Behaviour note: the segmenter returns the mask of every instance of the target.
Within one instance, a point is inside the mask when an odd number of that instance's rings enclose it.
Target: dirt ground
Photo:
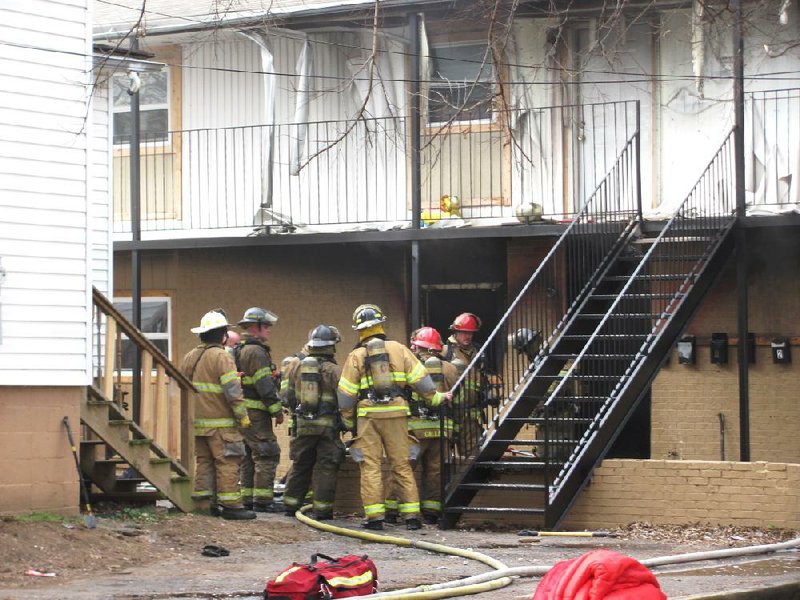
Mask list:
[[[406,548],[368,543],[318,531],[281,515],[260,515],[256,522],[230,522],[202,515],[158,514],[124,510],[121,514],[99,518],[96,530],[86,530],[82,519],[59,522],[24,521],[9,519],[0,521],[0,600],[48,598],[114,599],[257,598],[264,588],[264,581],[293,562],[305,562],[314,551],[337,556],[348,553],[369,554],[378,565],[382,591],[466,577],[488,570],[478,562]],[[594,548],[606,546],[639,559],[680,553],[779,542],[799,536],[794,531],[694,526],[658,527],[635,523],[610,538],[521,538],[513,531],[439,530],[428,526],[412,535],[401,527],[392,527],[384,533],[472,549],[487,554],[511,566],[551,564],[557,561],[578,556]],[[762,586],[774,582],[800,581],[800,553],[796,552],[727,564],[709,564],[664,570],[656,575],[670,598],[694,593]],[[536,586],[536,579],[520,579],[507,588],[489,593],[485,596],[500,599],[530,598]],[[231,554],[223,558],[206,558],[199,553],[206,544],[223,545]],[[355,517],[334,521],[336,525],[358,529],[359,520]],[[44,573],[56,573],[52,578],[24,574],[31,569]]]

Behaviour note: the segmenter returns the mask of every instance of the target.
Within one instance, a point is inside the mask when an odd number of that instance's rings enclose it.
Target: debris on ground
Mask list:
[[[797,537],[797,532],[785,529],[732,526],[719,526],[704,524],[656,525],[646,522],[635,522],[624,527],[611,530],[617,537],[681,544],[697,544],[735,547],[779,543]]]

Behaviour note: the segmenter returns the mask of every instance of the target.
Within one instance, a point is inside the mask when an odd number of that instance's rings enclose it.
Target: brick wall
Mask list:
[[[713,332],[727,332],[730,338],[737,337],[735,279],[735,265],[732,258],[685,331],[699,338],[696,365],[679,365],[674,351],[670,363],[661,370],[652,387],[652,418],[651,459],[721,460],[721,447],[719,414],[723,414],[725,422],[725,459],[739,459],[739,411],[737,346],[730,346],[728,365],[711,365],[708,340]],[[773,364],[769,342],[774,336],[795,337],[800,336],[800,276],[800,240],[792,230],[786,228],[754,233],[751,242],[749,302],[750,331],[755,334],[760,344],[756,350],[756,361],[749,369],[750,435],[751,460],[800,463],[800,404],[797,399],[800,386],[800,351],[795,350],[791,364]]]
[[[76,439],[80,438],[80,402],[84,391],[80,388],[66,388],[0,387],[0,514],[26,514],[32,512],[47,512],[65,515],[76,515],[78,510],[79,489],[76,469],[62,420],[65,415],[69,417]]]
[[[645,521],[657,524],[699,523],[800,529],[800,464],[790,464],[763,462],[744,463],[734,462],[652,460],[645,461],[608,459],[596,470],[591,483],[580,496],[564,522],[564,529],[592,529],[622,526],[635,521]]]
[[[237,321],[249,306],[261,306],[278,314],[279,321],[272,331],[270,342],[273,358],[279,364],[283,357],[298,351],[307,340],[308,331],[319,323],[333,324],[339,328],[344,340],[338,347],[338,356],[343,358],[358,340],[351,327],[351,317],[356,306],[366,302],[379,304],[389,317],[386,328],[390,338],[406,341],[406,321],[405,253],[403,248],[382,246],[380,251],[357,245],[336,244],[304,247],[285,247],[264,246],[252,248],[200,249],[176,251],[167,253],[146,253],[142,255],[142,289],[144,295],[165,295],[172,298],[172,358],[175,363],[197,343],[197,337],[190,332],[207,310],[217,307],[223,307],[232,321]],[[130,255],[118,252],[114,257],[115,295],[129,295],[130,277]]]

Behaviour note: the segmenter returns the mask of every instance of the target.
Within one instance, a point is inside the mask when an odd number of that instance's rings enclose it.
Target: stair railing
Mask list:
[[[649,355],[709,260],[735,222],[735,182],[733,136],[730,132],[689,193],[643,255],[630,257],[638,263],[630,275],[616,278],[624,280],[585,344],[544,403],[544,429],[546,433],[543,459],[560,470],[550,484],[548,507],[568,486],[566,504],[555,518],[547,518],[551,527],[560,519],[597,462],[615,437],[609,438],[609,429],[614,429],[614,437],[624,420],[609,426],[609,416],[634,379],[637,369]]]
[[[447,490],[474,458],[478,448],[501,419],[505,408],[509,406],[532,373],[539,358],[546,354],[549,345],[568,321],[568,317],[591,286],[593,277],[637,224],[640,201],[638,179],[639,131],[633,133],[621,151],[611,169],[540,263],[453,386],[454,398],[450,411],[454,425],[455,453],[443,453],[442,468],[443,492]]]
[[[194,461],[194,437],[193,432],[194,410],[190,394],[194,389],[191,383],[164,354],[112,305],[102,293],[93,287],[93,328],[94,384],[107,400],[115,402],[125,414],[131,414],[124,397],[130,394],[132,383],[132,372],[123,368],[121,359],[122,353],[123,335],[142,352],[140,416],[139,428],[151,439],[173,457],[180,457],[180,462],[187,472],[191,472]]]

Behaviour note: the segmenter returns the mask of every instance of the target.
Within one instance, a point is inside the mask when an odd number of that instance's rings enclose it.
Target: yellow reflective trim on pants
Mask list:
[[[392,510],[396,511],[398,508],[398,501],[396,500],[392,500],[386,499],[385,504],[386,510]]]
[[[295,507],[299,506],[300,502],[301,501],[297,498],[293,497],[284,495],[283,502],[285,506],[290,507]]]
[[[241,488],[241,492],[242,496],[252,496],[253,492],[253,489],[251,488]]]
[[[233,503],[241,501],[242,497],[241,492],[231,492],[229,493],[218,493],[217,495],[219,502],[233,502]]]
[[[393,406],[381,406],[359,407],[357,413],[359,417],[368,416],[369,413],[402,412],[407,416],[411,415],[410,409],[406,406],[398,405]]]
[[[381,515],[385,512],[384,504],[374,504],[372,505],[365,505],[364,508],[365,514],[367,517],[378,514]]]
[[[253,488],[251,493],[254,498],[267,498],[272,499],[274,493],[272,489],[260,488]]]
[[[266,405],[260,400],[253,399],[247,398],[243,398],[243,404],[246,408],[250,409],[266,411],[267,409]]]
[[[430,510],[441,511],[441,502],[432,500],[425,500],[421,502],[423,510]]]
[[[192,491],[191,497],[193,498],[202,499],[206,499],[211,497],[212,495],[210,490],[197,490],[193,492]]]
[[[419,502],[415,502],[411,503],[400,503],[398,506],[399,511],[401,514],[412,513],[416,513],[420,512],[420,506]]]

